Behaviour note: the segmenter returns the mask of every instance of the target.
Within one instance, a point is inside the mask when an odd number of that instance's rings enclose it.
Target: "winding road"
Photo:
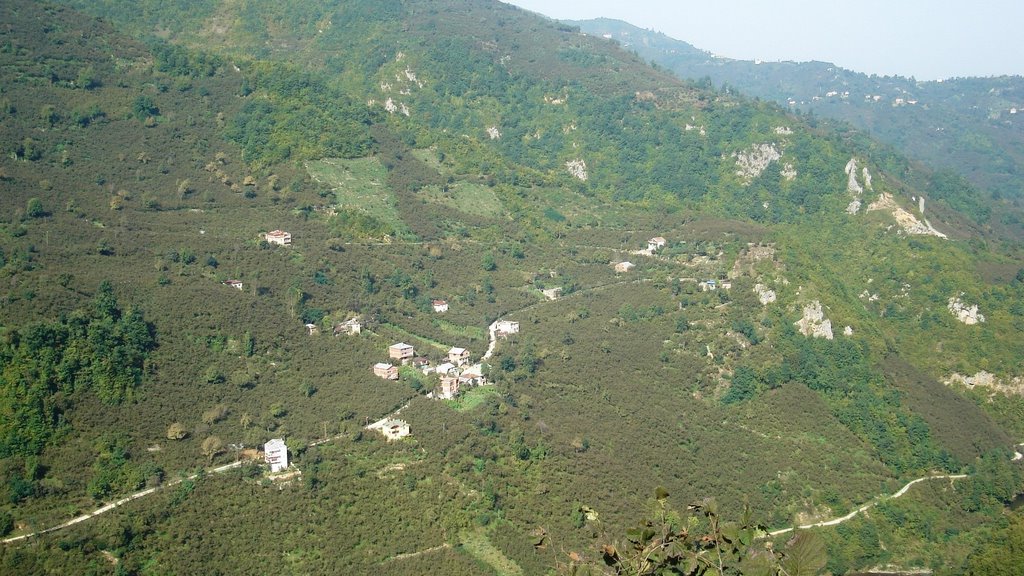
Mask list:
[[[919,478],[910,481],[899,490],[890,496],[878,497],[843,516],[819,522],[780,529],[768,532],[767,536],[772,537],[787,533],[799,529],[807,529],[819,527],[825,527],[838,525],[851,519],[884,501],[895,499],[904,495],[915,484],[929,480],[946,479],[951,481],[965,478],[969,475],[963,474],[955,475],[932,475]]]
[[[91,512],[79,516],[60,524],[46,529],[11,537],[5,538],[2,542],[6,544],[17,542],[72,526],[110,511],[130,502],[164,489],[178,485],[185,481],[197,478],[201,473],[195,473],[189,476],[177,479],[166,484],[136,492],[116,501],[107,504]],[[241,466],[243,461],[239,460],[228,464],[205,470],[203,473],[220,473]]]

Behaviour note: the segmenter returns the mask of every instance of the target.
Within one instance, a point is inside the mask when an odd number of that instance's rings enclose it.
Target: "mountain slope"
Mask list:
[[[1017,115],[1024,112],[1024,79],[1017,77],[979,78],[958,78],[941,81],[918,82],[912,78],[867,76],[825,62],[752,62],[716,56],[664,35],[610,19],[571,22],[589,34],[614,39],[625,48],[685,78],[702,79],[806,113],[846,121],[913,157],[943,171],[927,184],[927,189],[980,222],[989,222],[993,212],[990,200],[998,207],[990,223],[998,230],[1020,237],[1019,191],[1022,183],[1015,167],[1024,160],[1024,126]],[[966,191],[954,174],[968,181],[978,192]],[[968,195],[978,193],[984,201],[972,200]]]
[[[37,548],[3,547],[1,565],[17,573],[76,572],[89,563],[137,572],[300,570],[319,573],[489,573],[489,561],[536,574],[559,562],[561,549],[592,553],[594,532],[631,525],[654,488],[663,485],[682,503],[715,494],[732,515],[745,499],[773,527],[839,512],[933,469],[960,470],[1013,444],[1000,422],[947,389],[928,405],[936,380],[986,369],[1007,380],[1018,374],[1021,337],[1020,255],[978,241],[969,220],[945,206],[917,205],[919,173],[905,160],[857,133],[812,124],[775,107],[678,81],[605,43],[498,3],[479,1],[327,4],[159,3],[126,10],[113,3],[74,3],[109,19],[104,23],[67,8],[24,1],[3,6],[3,179],[3,406],[4,413],[32,414],[47,440],[37,445],[4,444],[2,476],[16,533],[45,528],[121,495],[207,465],[226,463],[272,438],[285,437],[301,476],[274,485],[256,465],[184,482],[64,531],[41,537]],[[490,345],[488,327],[498,317],[519,322],[520,333],[497,342],[485,385],[451,402],[428,398],[440,379],[404,366],[397,382],[378,379],[370,370],[396,341],[408,342],[437,365],[454,345],[479,358]],[[120,333],[112,319],[139,312],[155,336],[125,398],[105,397],[75,358],[103,364],[102,344]],[[364,425],[402,408],[413,437],[391,444]],[[797,325],[810,307],[831,320],[834,339],[808,337]],[[952,299],[983,314],[986,321],[967,326],[950,309]],[[332,336],[334,326],[357,315],[365,325],[362,334]],[[260,236],[278,228],[292,233],[290,246],[272,245]],[[83,331],[74,347],[44,336]],[[260,557],[234,547],[242,539],[265,552]],[[637,265],[625,273],[610,266],[626,259]],[[446,299],[450,311],[434,312],[434,299]],[[658,235],[666,246],[643,250]]]

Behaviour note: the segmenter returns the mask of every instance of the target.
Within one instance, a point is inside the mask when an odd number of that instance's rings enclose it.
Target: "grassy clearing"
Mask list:
[[[503,204],[491,188],[478,184],[462,181],[451,184],[447,192],[442,191],[438,186],[425,187],[422,192],[427,198],[433,202],[457,209],[467,214],[484,217],[492,217],[500,215],[503,211]]]
[[[391,333],[392,339],[396,338],[403,339],[411,344],[417,341],[423,342],[432,346],[446,353],[451,347],[451,346],[420,335],[414,334],[394,324],[382,324],[381,327],[386,327]]]
[[[468,214],[488,217],[495,216],[501,213],[503,208],[502,204],[491,188],[478,184],[463,182],[459,182],[451,187],[454,197],[455,204],[458,209]]]
[[[491,543],[484,529],[480,528],[472,531],[467,530],[460,533],[463,549],[472,556],[485,563],[495,570],[499,576],[523,576],[523,570],[518,564],[509,558]]]
[[[456,324],[443,320],[436,320],[436,325],[443,333],[476,341],[484,340],[486,337],[486,332],[483,328],[476,326],[465,326]]]
[[[335,194],[338,207],[363,211],[390,224],[396,229],[404,231],[405,227],[396,210],[394,195],[386,183],[387,171],[377,158],[368,157],[357,159],[342,159],[330,158],[305,162],[306,170],[314,180],[329,187]]]
[[[459,412],[465,412],[473,409],[483,403],[489,398],[500,396],[495,387],[490,385],[486,385],[474,388],[462,394],[459,398],[447,401],[450,407]]]
[[[415,149],[411,151],[413,156],[431,168],[443,174],[445,170],[436,150],[432,149]]]

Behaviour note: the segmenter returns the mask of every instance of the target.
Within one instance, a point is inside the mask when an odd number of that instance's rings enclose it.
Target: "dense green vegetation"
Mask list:
[[[909,566],[919,552],[958,542],[940,561],[952,570],[999,555],[981,544],[990,533],[1011,542],[1015,534],[999,515],[1021,482],[1007,451],[1024,429],[1022,398],[978,387],[967,394],[940,381],[988,369],[1004,383],[1018,376],[1024,317],[1020,246],[984,241],[958,208],[985,205],[947,177],[950,201],[927,214],[953,240],[905,235],[884,211],[848,216],[846,162],[855,157],[904,208],[932,175],[857,132],[790,115],[778,107],[676,80],[615,47],[502,4],[479,2],[136,3],[69,2],[80,10],[28,1],[0,5],[0,66],[0,279],[0,486],[0,533],[17,536],[53,526],[144,487],[159,490],[85,522],[0,548],[2,573],[170,573],[225,572],[531,574],[566,568],[569,550],[590,567],[603,563],[599,546],[625,539],[642,552],[654,536],[625,532],[646,516],[648,494],[663,485],[677,505],[717,498],[720,517],[775,528],[838,516],[917,477],[941,472],[968,473],[957,519],[914,540],[903,538],[900,515],[859,549],[826,535],[832,571],[861,569],[878,560]],[[521,332],[499,341],[484,369],[492,383],[447,402],[429,398],[439,379],[404,365],[399,381],[382,381],[370,371],[395,341],[407,342],[436,366],[455,345],[479,358],[489,346],[488,326],[498,318],[519,321]],[[201,468],[230,464],[271,438],[287,438],[295,476],[271,481],[258,463],[190,477]],[[809,338],[793,326],[813,300],[831,320],[835,339]],[[413,436],[391,444],[364,426],[400,409]],[[758,174],[738,174],[738,161],[771,144],[782,156]],[[954,296],[980,308],[985,323],[962,325],[946,308]],[[356,316],[364,322],[359,335],[333,335],[335,325]],[[260,235],[279,228],[293,234],[290,246],[271,245]],[[702,508],[692,533],[718,536]],[[638,253],[654,235],[669,240],[657,253]],[[685,537],[687,554],[710,550],[707,541]],[[933,517],[942,509],[924,501],[913,513]],[[776,299],[763,304],[754,286],[770,287]],[[611,264],[626,260],[636,268],[619,274]],[[436,314],[431,302],[441,297],[451,309]],[[667,535],[684,526],[668,516]]]

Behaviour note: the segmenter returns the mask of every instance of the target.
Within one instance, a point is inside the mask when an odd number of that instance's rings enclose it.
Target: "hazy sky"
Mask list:
[[[819,0],[503,0],[507,2],[556,19],[586,19],[605,17],[623,20],[640,27],[655,30],[721,56],[749,60],[831,61],[845,68],[870,74],[913,76],[922,81],[961,76],[1024,75],[1024,0],[860,0],[853,2]]]

